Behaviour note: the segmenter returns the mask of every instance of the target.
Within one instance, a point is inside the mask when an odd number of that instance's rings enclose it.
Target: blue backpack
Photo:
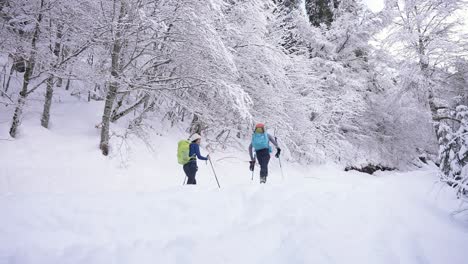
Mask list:
[[[254,133],[252,136],[252,146],[254,149],[256,151],[268,148],[270,153],[272,150],[270,145],[269,144],[269,140],[268,135],[265,131],[264,133]]]

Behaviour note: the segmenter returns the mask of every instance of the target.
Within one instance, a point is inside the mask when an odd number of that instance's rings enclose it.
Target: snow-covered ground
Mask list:
[[[437,181],[435,168],[428,167],[420,171],[403,173],[387,172],[372,176],[355,172],[344,172],[334,165],[305,167],[283,161],[284,180],[277,162],[273,157],[267,186],[258,184],[258,174],[252,182],[247,161],[247,153],[213,153],[214,164],[222,188],[218,189],[209,164],[199,163],[198,186],[182,186],[184,175],[176,160],[176,142],[183,136],[168,130],[153,136],[154,154],[138,143],[123,163],[118,155],[108,158],[102,156],[97,149],[99,131],[93,126],[99,122],[102,103],[85,103],[59,94],[56,98],[62,98],[53,107],[51,130],[40,128],[37,108],[31,107],[25,116],[18,139],[14,141],[0,140],[0,263],[245,263],[438,263],[467,264],[468,224],[466,216],[453,217],[450,213],[459,206],[449,189],[433,183]],[[11,113],[1,110],[0,115],[0,138],[7,139],[8,123]]]

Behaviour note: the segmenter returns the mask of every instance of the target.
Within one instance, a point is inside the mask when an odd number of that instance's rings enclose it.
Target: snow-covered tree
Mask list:
[[[87,2],[76,3],[72,2],[63,2],[57,3],[53,1],[7,1],[2,8],[4,25],[2,34],[7,36],[5,42],[1,43],[2,52],[7,53],[13,60],[5,90],[8,90],[10,80],[13,70],[23,75],[23,85],[17,96],[17,102],[10,130],[10,136],[15,137],[22,118],[22,112],[28,96],[46,84],[46,92],[44,108],[41,122],[44,127],[48,128],[53,91],[56,82],[60,81],[65,75],[66,67],[82,53],[85,49],[91,45],[92,37],[90,33],[90,24],[88,15],[92,17],[92,11]]]
[[[102,119],[98,126],[101,132],[100,149],[107,156],[114,144],[112,139],[129,132],[143,136],[152,122],[169,121],[172,126],[180,126],[190,131],[203,133],[213,145],[237,144],[250,137],[253,122],[265,122],[273,134],[277,133],[292,158],[309,162],[322,162],[330,159],[349,165],[376,163],[395,167],[410,162],[415,157],[431,149],[434,142],[431,122],[445,120],[445,112],[466,101],[466,62],[460,57],[461,39],[452,34],[457,21],[448,14],[457,10],[460,0],[387,1],[387,9],[379,16],[368,11],[359,0],[328,1],[270,0],[155,1],[151,0],[75,1],[0,1],[1,40],[0,53],[11,57],[4,66],[3,94],[5,100],[16,101],[11,136],[16,135],[26,97],[36,90],[46,94],[41,123],[48,128],[53,92],[61,86],[75,95],[86,94],[91,99],[104,101]],[[369,43],[385,24],[392,25],[385,31],[389,35],[382,50]],[[23,82],[23,89],[8,88],[12,73],[17,74]],[[424,132],[418,133],[414,125],[423,122]],[[393,54],[401,55],[405,60],[394,59]]]
[[[441,124],[438,131],[440,148],[439,153],[441,176],[442,181],[447,183],[456,189],[457,196],[464,199],[468,202],[468,106],[460,105],[452,112],[450,117],[455,126],[459,128],[454,129],[446,124]]]
[[[456,27],[462,23],[460,19],[453,16],[461,7],[464,1],[460,0],[406,0],[404,1],[386,0],[386,13],[392,21],[387,40],[387,43],[402,56],[406,58],[406,63],[401,67],[409,72],[407,78],[414,81],[407,81],[407,89],[413,91],[418,94],[424,104],[429,105],[434,120],[438,120],[437,113],[440,107],[436,101],[438,90],[444,90],[434,77],[434,72],[441,67],[446,67],[459,55],[462,50],[461,44],[457,34]],[[419,68],[416,72],[412,65],[415,65]]]
[[[223,19],[220,9],[223,1],[214,1],[208,5],[197,1],[160,2],[148,1],[126,1],[122,0],[107,10],[110,18],[114,14],[111,24],[117,24],[112,29],[108,38],[112,48],[109,68],[111,73],[101,127],[101,147],[103,154],[107,155],[109,147],[110,121],[114,122],[133,110],[138,110],[142,114],[150,111],[160,111],[161,115],[169,116],[174,121],[193,114],[193,120],[206,126],[226,130],[224,124],[233,127],[247,117],[248,99],[240,85],[236,83],[237,77],[236,67],[232,60],[230,53],[222,41],[218,19]],[[128,107],[122,107],[123,102],[130,100]]]
[[[384,32],[385,38],[382,52],[392,54],[395,58],[387,59],[387,66],[393,73],[391,78],[394,82],[394,88],[386,93],[392,104],[391,108],[392,119],[397,118],[402,108],[410,110],[405,114],[407,123],[400,126],[409,128],[416,121],[426,129],[413,129],[413,134],[406,132],[406,146],[412,146],[419,150],[410,152],[414,153],[419,152],[431,154],[435,152],[433,146],[436,142],[436,132],[440,123],[445,121],[444,113],[449,106],[450,96],[445,92],[452,89],[449,84],[451,78],[449,73],[455,62],[462,51],[462,45],[456,29],[462,21],[455,16],[457,12],[461,7],[464,1],[454,0],[445,1],[439,0],[387,0],[385,9],[381,14],[383,23],[389,25]],[[411,140],[419,137],[419,141],[426,142],[426,147],[422,149],[417,141]],[[434,122],[437,129],[428,129]],[[397,127],[393,126],[392,131],[399,131]]]
[[[7,43],[2,43],[4,47],[10,50],[9,54],[13,54],[17,71],[24,72],[22,88],[19,94],[12,121],[9,133],[11,137],[16,137],[18,128],[20,124],[27,96],[35,89],[30,87],[30,83],[36,67],[36,62],[38,55],[38,45],[40,34],[40,28],[43,21],[45,11],[45,0],[41,0],[40,2],[36,1],[34,3],[27,5],[22,1],[8,2],[6,7],[2,7],[4,22],[7,25],[5,33],[9,36]],[[24,7],[28,10],[23,10]]]
[[[361,6],[354,1],[342,1],[340,6],[335,11],[335,19],[328,28],[317,28],[310,25],[301,27],[303,39],[306,39],[307,51],[294,57],[293,67],[289,68],[293,90],[288,100],[296,105],[290,113],[290,119],[298,121],[289,123],[294,128],[290,131],[294,139],[291,145],[297,146],[295,152],[304,159],[311,161],[318,161],[332,159],[342,163],[350,164],[371,162],[373,157],[366,150],[375,146],[364,147],[361,151],[357,151],[369,142],[368,127],[357,127],[359,121],[368,107],[372,76],[369,65],[368,58],[371,48],[368,42],[372,33],[378,29],[373,25],[370,14]]]
[[[55,86],[62,86],[63,79],[68,78],[67,84],[68,90],[70,83],[70,65],[77,61],[82,54],[84,52],[93,45],[96,37],[94,34],[92,20],[90,19],[94,13],[91,9],[97,7],[90,2],[83,1],[79,3],[64,1],[59,2],[49,2],[45,20],[46,26],[42,29],[47,32],[47,36],[46,40],[49,47],[48,53],[44,52],[44,59],[42,67],[42,71],[47,75],[46,80],[46,90],[44,106],[40,124],[47,129],[49,125],[50,113],[54,89]]]
[[[334,19],[335,18],[334,13],[336,9],[338,9],[341,0],[305,0],[305,7],[310,23],[316,27],[323,25],[330,26]]]

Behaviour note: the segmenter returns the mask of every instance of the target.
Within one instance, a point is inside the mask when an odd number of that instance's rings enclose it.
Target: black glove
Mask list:
[[[281,149],[279,148],[277,148],[277,153],[276,151],[275,157],[278,158],[280,157]]]
[[[252,160],[251,162],[250,160],[250,168],[249,166],[250,171],[254,171],[255,161],[256,160]]]

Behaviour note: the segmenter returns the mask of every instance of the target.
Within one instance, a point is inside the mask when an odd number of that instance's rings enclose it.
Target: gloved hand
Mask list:
[[[281,149],[279,148],[277,148],[277,153],[276,151],[275,157],[278,158],[280,157]]]
[[[208,154],[206,158],[209,160],[210,160],[211,156],[210,158],[210,154]]]
[[[252,160],[251,162],[250,160],[250,168],[249,166],[250,171],[254,171],[255,161],[256,160]]]

